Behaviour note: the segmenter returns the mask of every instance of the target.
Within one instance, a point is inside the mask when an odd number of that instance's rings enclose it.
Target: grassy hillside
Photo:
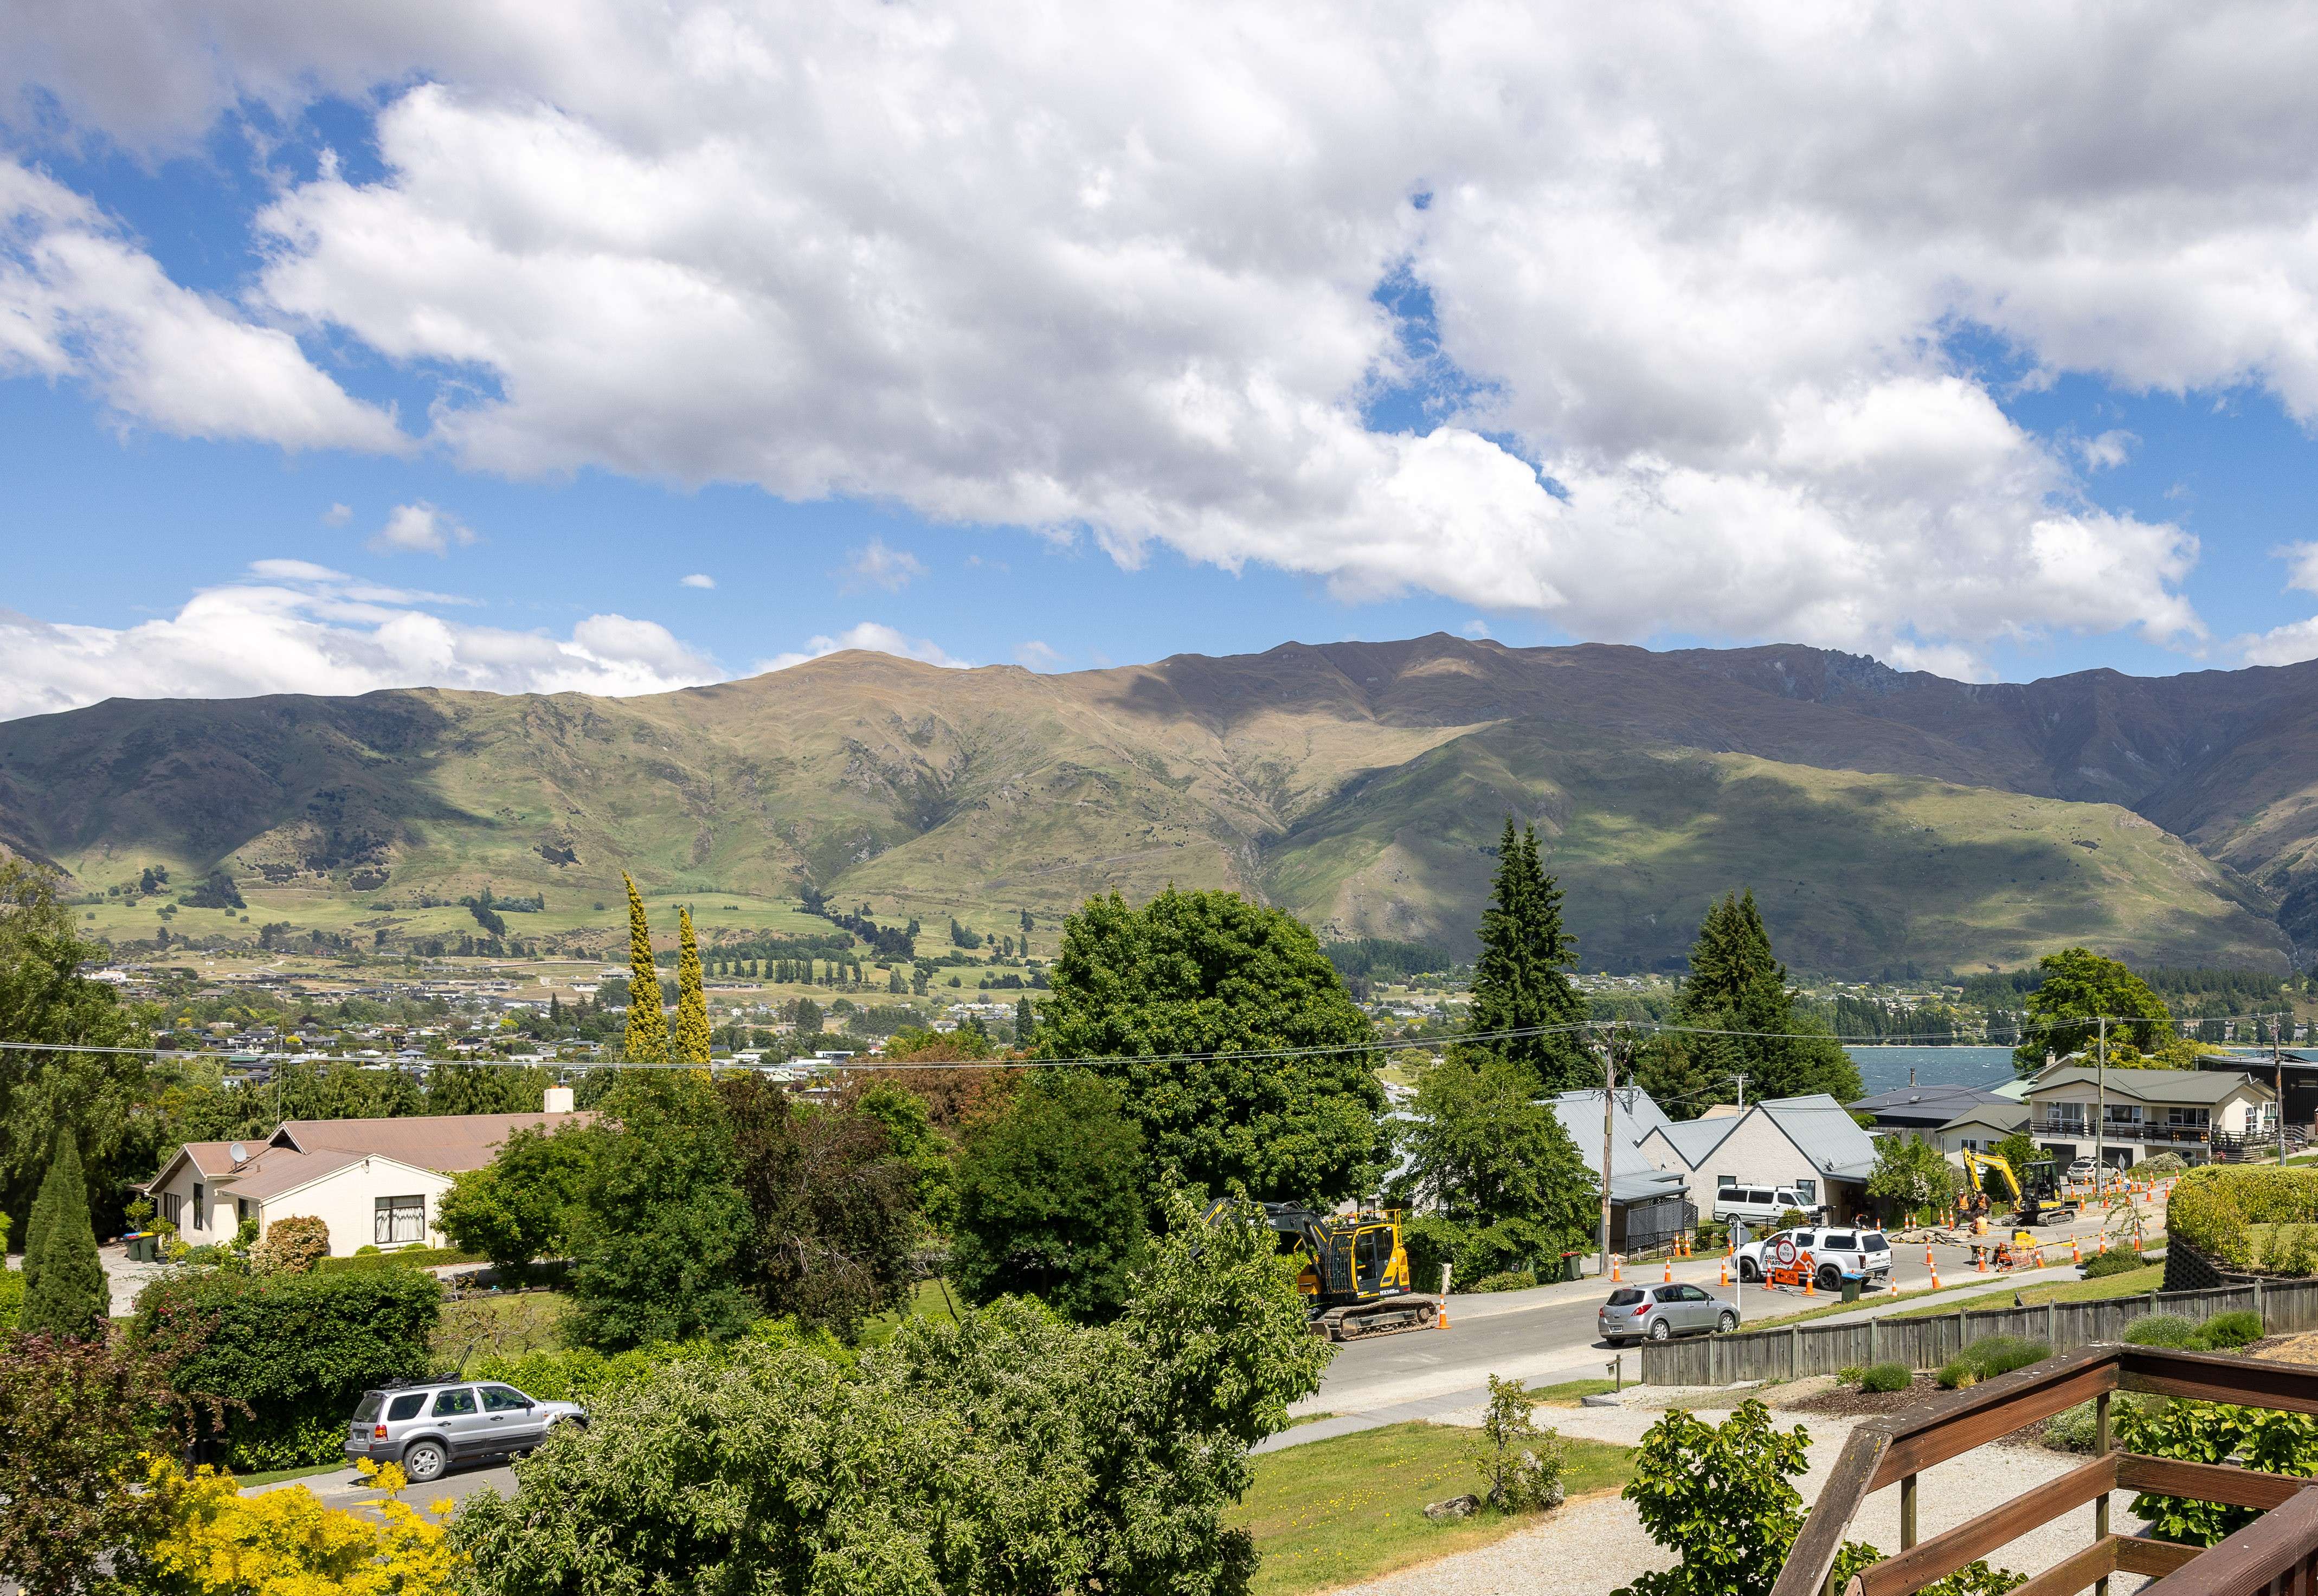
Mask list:
[[[1674,655],[1607,647],[1523,650],[1436,636],[1046,677],[1007,667],[957,673],[861,653],[710,688],[629,700],[398,691],[354,698],[111,704],[0,725],[0,844],[56,862],[97,895],[166,865],[169,893],[89,903],[94,930],[148,937],[164,903],[217,866],[237,877],[247,910],[176,910],[172,931],[247,933],[268,920],[397,939],[472,930],[462,895],[545,896],[545,912],[509,918],[519,933],[610,945],[626,867],[660,903],[689,902],[712,931],[810,931],[795,903],[806,883],[881,918],[1013,931],[1026,909],[1046,928],[1092,892],[1221,885],[1261,893],[1337,934],[1423,937],[1467,946],[1507,811],[1541,824],[1589,967],[1644,968],[1677,959],[1710,897],[1752,885],[1793,965],[1831,972],[2015,965],[2070,940],[2162,963],[2283,965],[2287,945],[2272,917],[2318,853],[2300,794],[2318,781],[2303,673],[2230,673],[2214,681],[1973,688],[1807,650]],[[2219,727],[2235,713],[2243,733],[2201,755],[2192,722]],[[2222,864],[2128,808],[2156,809]],[[2215,771],[2201,801],[2191,767],[2201,758]],[[2271,752],[2255,781],[2242,744]]]

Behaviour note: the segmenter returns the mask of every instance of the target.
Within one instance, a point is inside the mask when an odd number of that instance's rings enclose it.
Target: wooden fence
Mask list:
[[[1640,1379],[1647,1385],[1710,1386],[1750,1380],[1792,1379],[1894,1360],[1918,1370],[1937,1369],[1981,1337],[2004,1333],[2044,1342],[2057,1354],[2098,1341],[2119,1341],[2132,1322],[2152,1313],[2170,1313],[2199,1321],[2225,1311],[2249,1309],[2260,1313],[2270,1333],[2318,1330],[2318,1279],[2251,1283],[2206,1290],[2152,1293],[2128,1297],[1846,1323],[1798,1324],[1783,1328],[1643,1344]]]

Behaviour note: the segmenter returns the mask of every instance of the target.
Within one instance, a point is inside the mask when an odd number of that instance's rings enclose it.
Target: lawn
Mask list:
[[[561,1348],[562,1323],[573,1306],[571,1296],[562,1292],[522,1292],[475,1296],[445,1303],[430,1341],[431,1360],[436,1367],[465,1369],[475,1359],[485,1356],[517,1357],[531,1351]]]
[[[880,1344],[891,1339],[904,1317],[921,1317],[937,1320],[955,1319],[954,1306],[964,1306],[963,1301],[940,1278],[930,1278],[916,1283],[905,1312],[882,1314],[865,1322],[862,1339],[864,1345]]]
[[[243,1490],[324,1474],[339,1472],[346,1468],[346,1461],[341,1460],[328,1463],[234,1475],[237,1487]]]
[[[2101,1300],[2143,1295],[2161,1288],[2165,1269],[2160,1262],[2143,1269],[2094,1279],[2042,1283],[2016,1288],[2023,1305]],[[1939,1306],[1914,1309],[1890,1315],[1895,1318],[1912,1318],[1972,1309],[2011,1306],[2015,1290],[2004,1289],[1943,1302]]]
[[[1252,1583],[1255,1596],[1291,1596],[1367,1579],[1484,1545],[1540,1520],[1534,1515],[1503,1515],[1486,1511],[1468,1520],[1434,1522],[1423,1515],[1426,1504],[1472,1491],[1479,1482],[1469,1455],[1478,1431],[1413,1421],[1271,1452],[1253,1459],[1253,1485],[1228,1521],[1250,1530],[1262,1559]],[[1570,1440],[1565,1484],[1570,1496],[1623,1485],[1631,1475],[1634,1449],[1595,1441]]]

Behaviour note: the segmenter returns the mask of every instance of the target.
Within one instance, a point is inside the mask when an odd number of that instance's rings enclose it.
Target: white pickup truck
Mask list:
[[[1783,1267],[1789,1255],[1781,1243],[1792,1242],[1794,1257],[1808,1252],[1812,1260],[1814,1289],[1828,1292],[1838,1290],[1843,1275],[1858,1275],[1872,1282],[1888,1278],[1893,1260],[1888,1238],[1880,1231],[1830,1227],[1810,1227],[1781,1232],[1737,1250],[1739,1279],[1749,1284],[1765,1280],[1768,1267]]]

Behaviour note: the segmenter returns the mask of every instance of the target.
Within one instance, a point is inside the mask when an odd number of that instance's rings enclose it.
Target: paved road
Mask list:
[[[1621,1353],[1598,1339],[1595,1315],[1608,1288],[1600,1280],[1524,1291],[1451,1297],[1448,1330],[1380,1337],[1339,1347],[1318,1394],[1296,1407],[1298,1415],[1334,1414],[1271,1439],[1265,1450],[1486,1402],[1487,1376],[1517,1377],[1529,1384],[1609,1376]],[[2072,1238],[2089,1257],[2102,1230],[2101,1219],[2088,1215],[2073,1225],[2045,1230],[2047,1258],[2060,1260],[2044,1270],[1981,1276],[1970,1269],[1968,1248],[1934,1248],[1940,1282],[1999,1290],[2007,1287],[2075,1277],[2069,1249]],[[1672,1278],[1704,1286],[1737,1301],[1749,1322],[1790,1314],[1826,1299],[1805,1303],[1799,1293],[1721,1284],[1722,1259],[1676,1262]],[[1902,1291],[1912,1292],[1930,1284],[1925,1251],[1921,1244],[1894,1248],[1894,1274]],[[1627,1272],[1628,1283],[1658,1283],[1667,1275],[1662,1264]],[[1863,1315],[1921,1305],[1918,1300],[1862,1304]],[[1628,1379],[1639,1376],[1639,1352],[1628,1350],[1622,1366]]]

